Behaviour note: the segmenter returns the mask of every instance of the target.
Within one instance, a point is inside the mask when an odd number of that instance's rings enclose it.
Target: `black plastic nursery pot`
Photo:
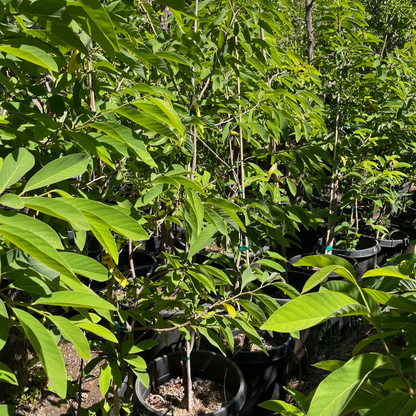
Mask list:
[[[416,240],[416,212],[413,208],[407,212],[401,212],[396,216],[391,216],[391,223],[404,232],[409,236],[409,240]],[[407,247],[403,250],[402,254],[414,253],[415,246],[409,243]]]
[[[227,358],[219,354],[208,351],[196,350],[191,353],[191,369],[192,377],[197,377],[209,380],[223,384],[225,383],[226,389],[233,395],[233,399],[218,411],[205,415],[208,416],[237,416],[245,403],[247,390],[243,375],[238,366]],[[177,352],[160,357],[149,363],[147,370],[150,378],[150,384],[147,389],[138,379],[135,385],[133,400],[135,410],[142,409],[147,416],[163,416],[163,413],[157,411],[145,403],[147,396],[157,387],[163,384],[171,378],[182,377],[181,358],[181,352]]]
[[[405,231],[397,230],[392,234],[391,239],[378,239],[381,249],[377,256],[377,264],[380,266],[384,264],[388,258],[400,255],[407,251],[408,246],[409,248],[410,240],[409,236]]]
[[[228,358],[238,365],[243,374],[247,387],[247,398],[243,408],[239,411],[239,416],[266,416],[274,414],[268,410],[258,407],[259,404],[267,400],[284,400],[287,392],[284,388],[287,384],[288,375],[287,371],[289,360],[293,352],[295,345],[295,340],[290,336],[286,334],[273,333],[272,338],[267,331],[258,331],[259,335],[263,337],[267,342],[268,339],[279,345],[268,350],[267,354],[262,351],[248,351],[235,349],[234,354],[232,354],[230,349],[226,349]],[[201,343],[203,348],[210,350],[217,349],[203,338]],[[234,329],[233,334],[237,335],[241,332]]]
[[[356,250],[343,250],[335,248],[332,249],[332,254],[352,258],[358,262],[356,273],[357,280],[360,284],[363,274],[367,271],[375,268],[377,264],[377,255],[380,251],[380,245],[378,241],[371,237],[362,235],[359,239]],[[318,250],[321,254],[325,252],[325,241],[323,236],[318,241]]]

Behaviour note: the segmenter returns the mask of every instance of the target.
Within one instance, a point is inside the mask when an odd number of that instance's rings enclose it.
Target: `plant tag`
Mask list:
[[[106,266],[112,275],[123,288],[127,286],[128,282],[126,278],[119,270],[115,264],[113,259],[110,257],[108,253],[104,252],[102,254],[102,264]]]

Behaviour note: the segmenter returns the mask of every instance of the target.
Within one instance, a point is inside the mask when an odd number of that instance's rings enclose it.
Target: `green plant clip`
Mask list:
[[[325,249],[325,251],[332,251],[333,249],[333,247],[331,246],[326,246]]]
[[[117,331],[123,332],[126,333],[132,333],[132,331],[129,331],[124,327],[120,325],[119,325],[117,321],[115,321],[114,324],[115,324],[114,326],[114,330]]]
[[[243,245],[239,247],[239,251],[242,252],[246,252],[251,246],[252,245],[245,246],[247,245]]]
[[[188,356],[184,356],[180,358],[182,359],[180,360],[185,361],[190,361],[190,357]]]

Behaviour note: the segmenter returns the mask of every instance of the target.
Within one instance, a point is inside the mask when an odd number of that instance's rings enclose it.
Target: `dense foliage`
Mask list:
[[[23,337],[27,338],[42,362],[53,389],[62,399],[74,395],[77,385],[66,380],[63,360],[55,341],[61,336],[73,343],[81,358],[91,356],[86,332],[103,338],[100,386],[106,400],[102,410],[109,410],[108,392],[116,393],[126,374],[136,375],[146,382],[145,363],[138,353],[155,345],[145,338],[152,333],[180,329],[190,342],[196,330],[223,350],[218,332],[232,344],[229,327],[238,327],[260,345],[256,331],[280,306],[261,290],[272,283],[295,299],[299,294],[281,278],[286,248],[300,243],[296,236],[300,229],[316,228],[328,221],[327,246],[332,246],[334,229],[360,235],[366,226],[384,233],[390,212],[397,212],[403,202],[398,191],[414,177],[412,158],[415,148],[414,4],[410,1],[272,0],[188,1],[182,0],[0,0],[1,169],[0,174],[0,381],[19,387],[0,397],[5,403],[23,387],[24,377],[18,379],[2,357]],[[121,275],[115,266],[124,247],[130,257],[154,235],[160,243],[160,266],[153,277],[137,275],[130,261],[130,275]],[[214,243],[233,256],[219,256],[213,263],[197,264],[195,255]],[[329,209],[312,208],[313,195],[329,196]],[[101,249],[106,268],[90,256],[95,244]],[[174,249],[176,231],[182,231],[183,239]],[[114,284],[127,288],[118,299]],[[261,258],[251,267],[250,252]],[[169,319],[159,313],[162,309],[174,312]],[[339,211],[334,202],[342,194]],[[358,207],[371,201],[365,212]],[[93,291],[102,282],[105,289]],[[304,23],[308,6],[311,12]]]

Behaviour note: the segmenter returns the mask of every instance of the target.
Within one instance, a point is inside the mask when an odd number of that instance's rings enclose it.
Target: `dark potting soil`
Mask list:
[[[192,383],[194,411],[191,415],[185,408],[185,394],[181,377],[177,377],[169,380],[164,384],[156,388],[146,399],[146,403],[162,414],[169,412],[169,415],[178,416],[186,416],[203,415],[215,412],[225,406],[225,404],[232,400],[233,396],[226,390],[226,399],[225,401],[223,385],[209,380],[197,378],[192,378]]]

